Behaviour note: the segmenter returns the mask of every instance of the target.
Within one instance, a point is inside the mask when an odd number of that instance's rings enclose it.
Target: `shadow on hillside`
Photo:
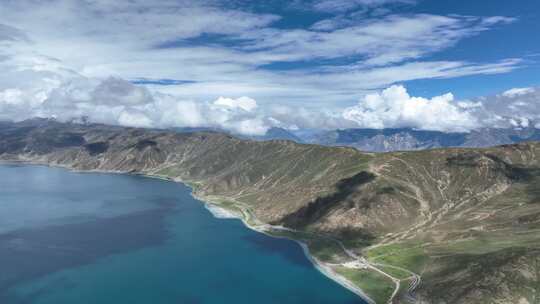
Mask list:
[[[320,197],[309,203],[307,205],[288,215],[280,221],[282,223],[289,227],[300,229],[316,221],[327,214],[331,209],[340,204],[345,202],[355,191],[359,186],[369,183],[375,179],[375,175],[369,172],[363,171],[353,176],[339,181],[336,186],[337,190],[333,193],[324,197]]]

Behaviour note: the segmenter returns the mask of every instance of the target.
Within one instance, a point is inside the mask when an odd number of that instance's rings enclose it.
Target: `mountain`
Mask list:
[[[363,151],[372,152],[381,152],[415,150],[444,147],[486,147],[504,144],[516,143],[540,139],[540,130],[535,128],[511,129],[484,128],[465,133],[416,130],[408,128],[390,128],[386,129],[342,129],[326,131],[313,132],[302,138],[303,142],[333,146],[351,146]]]
[[[238,214],[246,223],[256,227],[266,227],[270,233],[303,241],[316,261],[325,271],[363,290],[375,303],[539,303],[540,290],[540,143],[531,142],[487,148],[452,148],[378,154],[362,152],[349,147],[332,147],[297,143],[286,140],[256,141],[240,139],[217,132],[200,132],[186,133],[93,125],[66,124],[53,121],[34,120],[18,123],[0,123],[0,160],[30,162],[81,170],[97,170],[151,175],[185,182],[193,186],[195,195]]]
[[[360,129],[313,130],[307,129],[291,130],[275,127],[269,128],[264,135],[243,135],[212,127],[203,127],[195,128],[186,127],[182,128],[173,128],[174,131],[183,133],[196,132],[211,132],[226,133],[240,138],[260,141],[275,140],[288,140],[300,143],[308,143],[329,146],[347,146],[356,148],[361,151],[370,152],[408,151],[448,147],[489,147],[498,145],[540,140],[540,129],[532,127],[528,128],[485,128],[464,132],[449,132],[418,130],[407,128]]]
[[[273,128],[268,129],[264,136],[257,136],[251,137],[251,139],[260,140],[287,140],[294,141],[300,143],[302,142],[302,139],[291,132],[283,128],[275,127],[271,127]]]
[[[223,129],[212,127],[182,127],[180,128],[172,128],[171,130],[181,133],[200,132],[216,132],[220,133],[229,134],[239,138],[255,140],[259,141],[272,140],[288,140],[298,142],[302,142],[302,139],[291,132],[283,128],[276,127],[272,127],[267,130],[264,135],[248,135],[240,134],[228,131]]]

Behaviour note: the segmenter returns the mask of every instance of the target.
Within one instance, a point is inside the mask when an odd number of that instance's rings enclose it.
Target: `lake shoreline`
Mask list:
[[[319,272],[355,294],[368,303],[373,304],[375,303],[364,291],[342,276],[333,271],[330,266],[311,255],[307,244],[299,240],[283,236],[277,236],[266,229],[261,229],[250,224],[240,214],[236,214],[227,210],[212,202],[202,197],[192,194],[196,199],[207,205],[211,205],[212,207],[206,207],[216,218],[227,219],[236,219],[241,220],[246,227],[257,232],[267,235],[274,238],[284,238],[296,242],[302,249],[306,257]],[[217,208],[224,210],[216,212],[211,210]],[[220,217],[223,214],[231,215],[227,217]],[[272,228],[271,224],[266,227]]]

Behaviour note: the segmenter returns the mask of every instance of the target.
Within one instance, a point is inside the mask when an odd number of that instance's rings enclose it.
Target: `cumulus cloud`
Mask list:
[[[130,110],[129,109],[127,110],[123,110],[119,115],[117,123],[124,126],[140,127],[144,128],[148,128],[153,126],[153,124],[151,120],[142,112]]]
[[[469,130],[479,126],[478,121],[471,115],[454,102],[454,96],[450,93],[429,99],[421,97],[413,97],[408,94],[404,86],[395,85],[379,93],[369,94],[355,106],[345,109],[343,113],[343,118],[356,122],[360,127],[367,128],[389,128],[410,127],[419,129],[445,131],[460,131]]]
[[[497,95],[493,96],[478,98],[474,100],[482,105],[470,110],[473,114],[483,120],[486,125],[500,127],[511,127],[524,128],[537,126],[540,121],[540,88],[514,88]]]
[[[81,77],[51,82],[49,86],[10,88],[0,90],[0,120],[21,120],[33,117],[51,117],[62,121],[83,120],[101,123],[139,127],[165,128],[178,127],[214,127],[245,135],[263,135],[270,127],[280,127],[293,130],[302,129],[373,128],[394,128],[407,127],[424,130],[463,131],[484,127],[523,128],[538,127],[540,123],[540,90],[532,88],[518,94],[502,94],[470,100],[456,100],[451,93],[430,98],[410,96],[404,86],[395,85],[379,92],[369,94],[360,99],[356,105],[342,109],[310,108],[274,104],[260,107],[255,99],[246,96],[236,97],[220,97],[214,100],[197,101],[150,90],[121,79],[112,77],[100,80]]]
[[[215,127],[246,135],[263,135],[269,127],[270,120],[259,113],[254,112],[257,107],[256,101],[248,97],[231,98],[221,97],[214,101],[200,102],[182,99],[171,95],[154,92],[121,79],[112,77],[99,81],[88,79],[84,81],[69,81],[59,84],[54,88],[43,90],[33,90],[7,89],[0,91],[0,120],[22,120],[34,117],[42,117],[53,118],[63,121],[79,121],[83,119],[92,122],[136,127],[155,128],[186,127]]]
[[[214,105],[227,107],[233,109],[241,109],[250,112],[254,110],[257,106],[257,104],[255,100],[251,98],[244,96],[236,99],[221,97],[214,101]]]
[[[353,122],[359,127],[368,128],[388,128],[411,127],[416,129],[446,131],[468,131],[479,128],[527,128],[540,126],[540,89],[534,88],[522,88],[512,89],[497,95],[480,97],[469,100],[455,100],[454,96],[450,93],[430,98],[412,97],[403,86],[395,85],[378,93],[370,94],[361,99],[357,105],[348,108],[343,111],[343,118]]]

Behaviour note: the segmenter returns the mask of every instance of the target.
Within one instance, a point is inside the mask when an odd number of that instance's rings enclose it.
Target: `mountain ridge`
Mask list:
[[[476,148],[538,140],[540,139],[540,129],[532,128],[513,129],[507,128],[484,128],[472,130],[469,132],[447,132],[423,130],[417,130],[409,128],[365,129],[341,129],[315,132],[309,136],[303,137],[303,142],[310,143],[333,146],[351,146],[363,151],[370,152],[381,152],[404,151],[449,147],[474,147]]]
[[[419,130],[411,128],[389,128],[381,129],[355,128],[328,130],[288,130],[284,128],[272,127],[263,135],[245,135],[233,133],[217,128],[176,128],[175,131],[184,132],[206,131],[231,134],[236,137],[260,141],[279,139],[291,140],[300,143],[306,143],[330,146],[348,146],[356,148],[361,151],[370,152],[410,151],[428,149],[450,147],[466,147],[477,148],[540,140],[540,129],[535,127],[519,128],[481,128],[472,130],[468,132],[448,132],[428,130]]]

